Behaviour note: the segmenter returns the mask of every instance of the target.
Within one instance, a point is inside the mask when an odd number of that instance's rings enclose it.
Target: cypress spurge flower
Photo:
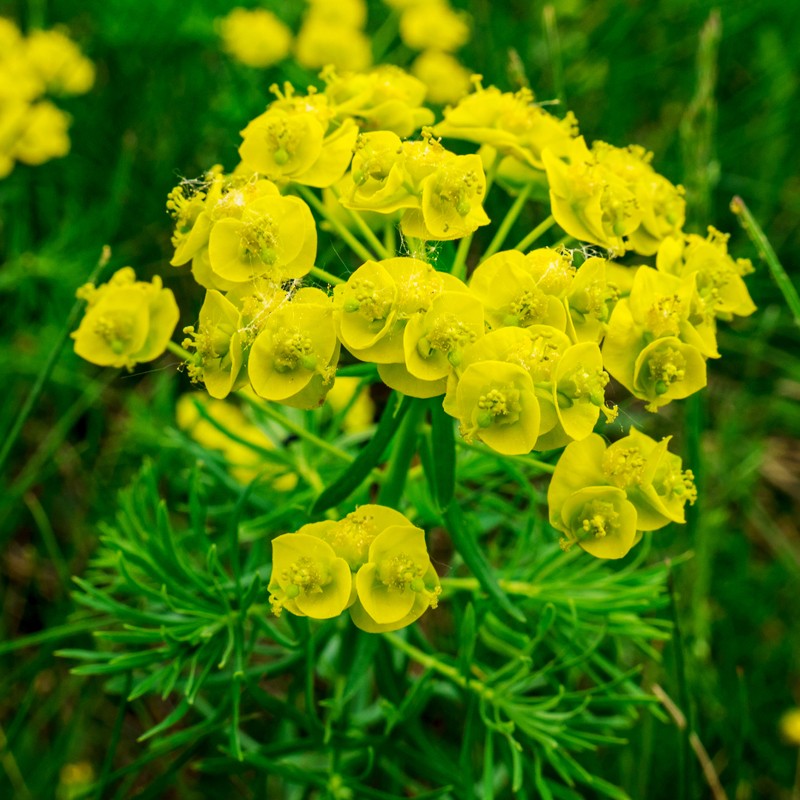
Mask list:
[[[470,289],[481,301],[485,309],[487,322],[494,329],[510,326],[527,327],[531,325],[545,324],[564,331],[566,327],[566,312],[563,302],[555,295],[546,293],[541,287],[541,281],[529,266],[529,257],[516,250],[498,252],[479,265],[472,274],[469,284]]]
[[[77,296],[89,303],[86,312],[77,330],[72,333],[76,353],[91,363],[107,366],[132,368],[135,364],[153,360],[163,353],[178,321],[179,311],[171,290],[163,288],[160,277],[155,276],[151,283],[136,281],[133,268],[125,267],[115,273],[108,283],[96,287],[92,284],[86,284],[78,290]]]
[[[211,229],[208,246],[210,266],[215,275],[227,281],[245,282],[266,274],[278,281],[304,276],[312,268],[316,256],[317,238],[316,224],[308,206],[300,198],[274,195],[257,198],[245,206],[239,218],[229,217],[217,221]]]
[[[339,354],[339,346],[333,322],[333,306],[329,297],[319,289],[305,288],[298,291],[291,301],[280,306],[268,317],[253,344],[248,363],[248,372],[253,389],[262,398],[302,408],[312,408],[320,405],[328,388],[332,385]]]
[[[624,239],[638,227],[641,221],[641,215],[635,196],[624,179],[602,165],[587,147],[582,136],[559,147],[545,150],[542,157],[550,187],[551,210],[556,222],[571,236],[583,241],[594,243],[618,254],[624,254],[626,247]]]
[[[591,256],[577,270],[566,297],[566,303],[568,312],[567,329],[574,342],[592,342],[599,343],[605,335],[610,317],[619,295],[617,287],[608,277],[608,260]]]
[[[733,315],[748,316],[756,310],[742,277],[754,271],[750,259],[733,259],[727,252],[728,235],[709,226],[707,238],[692,234],[664,239],[657,253],[656,264],[659,271],[684,278],[695,274],[698,294],[716,317],[729,320]]]
[[[331,546],[321,538],[298,532],[280,535],[272,541],[272,572],[269,584],[270,602],[273,612],[278,616],[284,608],[297,616],[307,616],[317,619],[327,619],[338,616],[346,608],[351,596],[352,578],[350,569],[345,559],[338,557]]]
[[[188,374],[193,381],[204,383],[209,394],[214,398],[223,399],[242,383],[240,373],[244,360],[240,313],[239,309],[228,299],[215,289],[207,292],[199,314],[199,322],[196,328],[192,326],[183,329],[187,336],[182,344],[185,349],[194,349],[195,353],[187,368]]]
[[[357,601],[350,609],[352,619],[358,627],[368,632],[396,630],[413,622],[429,607],[436,607],[440,590],[439,580],[428,555],[423,531],[407,523],[386,527],[370,544],[367,562],[360,567],[356,575]]]

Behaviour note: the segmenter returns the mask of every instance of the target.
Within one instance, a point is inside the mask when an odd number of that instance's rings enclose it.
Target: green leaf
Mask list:
[[[349,497],[360,485],[379,462],[389,442],[394,435],[411,405],[411,398],[405,397],[398,401],[399,393],[393,392],[389,397],[379,423],[372,438],[355,459],[340,475],[337,479],[320,494],[311,509],[312,514],[320,513],[338,504]]]
[[[471,671],[477,635],[476,620],[474,607],[472,603],[468,603],[461,621],[459,636],[459,665],[460,671],[465,679],[471,678]]]
[[[454,420],[445,413],[437,397],[431,403],[431,422],[432,466],[433,478],[432,493],[441,511],[446,509],[453,497],[455,488],[455,472],[456,466],[455,451]]]
[[[444,515],[447,528],[455,547],[484,590],[508,614],[520,622],[525,622],[526,618],[522,611],[513,604],[500,586],[478,543],[476,530],[457,504],[451,503]]]

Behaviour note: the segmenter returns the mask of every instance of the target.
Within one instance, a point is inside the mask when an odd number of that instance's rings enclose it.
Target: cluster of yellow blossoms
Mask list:
[[[307,524],[294,533],[288,533],[273,539],[273,569],[269,586],[271,607],[276,615],[285,609],[296,615],[325,619],[336,617],[347,609],[357,627],[371,633],[395,630],[413,623],[430,607],[435,608],[441,591],[438,576],[428,556],[424,531],[412,525],[403,514],[385,506],[366,504],[338,521],[325,521]]]
[[[94,82],[94,66],[81,53],[75,43],[59,30],[36,30],[24,37],[12,21],[0,17],[0,179],[9,174],[17,161],[31,165],[39,165],[51,159],[67,155],[70,147],[68,132],[70,117],[50,101],[44,95],[78,95],[89,91]]]
[[[717,358],[716,323],[755,310],[742,278],[753,266],[728,254],[727,237],[710,227],[707,237],[684,232],[684,192],[654,170],[644,149],[585,142],[571,113],[560,120],[535,102],[530,90],[510,93],[481,85],[437,119],[424,104],[425,87],[397,67],[380,67],[363,74],[323,71],[325,89],[297,95],[289,85],[242,132],[240,163],[230,174],[216,165],[198,180],[181,182],[166,203],[175,220],[173,266],[188,265],[206,295],[196,324],[185,329],[188,374],[218,400],[246,386],[261,399],[303,409],[319,408],[334,385],[340,357],[370,362],[385,385],[413,398],[439,398],[467,441],[478,440],[499,453],[517,456],[566,446],[549,488],[550,520],[564,540],[600,558],[622,558],[644,532],[683,520],[683,505],[696,497],[691,474],[666,447],[636,430],[608,447],[594,431],[600,416],[614,420],[617,411],[605,398],[612,377],[652,412],[705,386],[707,358]],[[365,505],[342,520],[313,523],[276,539],[271,587],[273,609],[328,619],[348,609],[363,630],[389,630],[409,623],[436,601],[437,580],[425,550],[424,536],[396,511]],[[139,284],[124,270],[107,287],[85,291],[91,307],[75,336],[77,351],[96,363],[128,366],[154,356],[178,314],[161,283]],[[466,255],[474,233],[490,223],[483,204],[493,184],[515,197],[482,257],[467,268]],[[333,263],[317,266],[317,226],[339,234],[361,258],[340,278]],[[526,202],[548,203],[552,215],[511,249],[503,245]],[[449,138],[477,144],[478,152],[457,155],[442,143]],[[549,246],[535,246],[539,237],[557,224],[565,236]],[[397,254],[393,242],[399,229],[403,249]]]
[[[365,0],[307,0],[307,7],[296,38],[286,23],[268,10],[235,8],[217,22],[223,50],[234,59],[248,66],[261,69],[270,67],[291,55],[301,65],[311,70],[332,69],[345,73],[363,73],[369,71],[373,63],[372,43],[366,33],[367,7]],[[410,49],[422,51],[410,66],[410,71],[428,90],[427,101],[440,105],[457,101],[470,90],[471,74],[452,53],[470,40],[469,16],[453,10],[445,0],[385,1],[397,13],[400,41]]]

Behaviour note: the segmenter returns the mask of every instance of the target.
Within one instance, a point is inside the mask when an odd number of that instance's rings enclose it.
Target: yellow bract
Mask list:
[[[412,74],[427,87],[427,98],[429,102],[440,105],[456,103],[469,93],[472,86],[470,70],[463,66],[454,56],[439,49],[428,49],[419,55],[412,64],[410,68]]]
[[[78,297],[87,300],[88,306],[78,329],[72,333],[76,354],[97,365],[131,368],[137,363],[151,361],[163,353],[178,321],[179,313],[172,291],[162,287],[161,277],[155,276],[151,283],[136,281],[133,268],[127,267],[116,272],[109,282],[98,287],[88,283],[78,291]]]
[[[432,0],[432,2],[419,3],[404,10],[400,19],[399,31],[403,43],[414,50],[427,50],[433,48],[448,52],[456,50],[466,43],[470,37],[469,17],[462,12],[455,11],[443,0]]]

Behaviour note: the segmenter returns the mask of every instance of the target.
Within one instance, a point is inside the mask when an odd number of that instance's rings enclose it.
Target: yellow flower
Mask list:
[[[368,560],[359,569],[356,575],[357,601],[350,610],[353,621],[360,628],[368,632],[379,632],[399,629],[413,622],[429,607],[436,607],[440,590],[439,580],[428,555],[423,531],[407,523],[388,526],[375,537],[369,547]]]
[[[308,16],[313,17],[315,21],[324,22],[330,25],[341,25],[356,29],[363,29],[367,19],[367,8],[365,0],[308,0]]]
[[[630,296],[617,302],[609,322],[603,348],[603,358],[608,372],[637,397],[647,401],[647,409],[653,411],[674,399],[684,398],[706,385],[705,356],[717,356],[712,330],[695,328],[690,319],[696,290],[693,276],[685,281],[646,267],[640,267],[636,272]]]
[[[243,141],[239,149],[244,168],[274,181],[292,181],[313,187],[327,187],[337,182],[347,169],[358,132],[357,124],[350,118],[337,125],[332,124],[334,113],[324,94],[312,93],[306,96],[294,96],[291,86],[287,84],[285,91],[265,112],[250,122],[241,133]]]
[[[626,247],[625,238],[640,225],[641,215],[636,198],[625,181],[598,161],[596,156],[587,148],[583,137],[578,137],[562,147],[544,150],[542,157],[549,183],[552,214],[564,231],[579,240],[600,245],[615,253],[624,254]]]
[[[433,104],[442,105],[456,103],[469,93],[472,86],[471,77],[471,71],[464,67],[455,57],[439,49],[428,49],[419,55],[411,65],[411,73],[427,87],[427,100]]]
[[[516,250],[498,252],[479,265],[471,275],[469,287],[484,305],[487,322],[494,329],[510,326],[526,327],[545,323],[562,331],[566,330],[566,313],[564,305],[557,296],[545,292],[541,287],[549,284],[531,268],[531,255],[527,256]],[[553,251],[549,251],[554,255],[553,262],[560,263],[560,257]]]
[[[496,360],[477,360],[468,364],[456,382],[451,377],[443,406],[445,412],[459,420],[461,434],[468,442],[477,438],[496,451],[506,455],[522,455],[532,451],[540,434],[541,412],[533,381],[527,369],[517,364]],[[505,330],[490,335],[506,334]]]
[[[782,715],[779,722],[779,728],[782,736],[790,745],[800,746],[800,708],[792,708]]]
[[[574,342],[592,342],[599,343],[604,337],[611,314],[618,298],[618,292],[615,284],[608,280],[608,260],[591,256],[577,270],[566,299],[568,312],[567,329]]]
[[[134,272],[129,266],[116,272],[108,283],[97,287],[88,283],[78,291],[78,297],[88,301],[86,313],[77,330],[71,334],[75,342],[75,352],[84,359],[102,366],[124,367],[131,369],[135,364],[153,360],[163,353],[178,321],[179,311],[172,292],[162,287],[161,279],[156,275],[151,283],[136,281]]]
[[[341,424],[343,430],[347,433],[359,433],[370,427],[375,419],[375,405],[370,393],[370,388],[357,377],[338,377],[326,398],[326,403],[337,416],[344,412]]]
[[[325,394],[333,383],[339,354],[339,346],[333,322],[333,306],[329,297],[319,289],[305,288],[297,292],[290,302],[284,303],[269,315],[254,342],[249,356],[248,372],[253,389],[262,398],[301,408],[314,408],[323,402]]]
[[[329,98],[338,119],[355,118],[361,131],[387,131],[406,138],[423,126],[431,124],[434,119],[433,112],[423,106],[427,89],[423,83],[395,65],[382,65],[365,74],[347,73],[340,75],[331,69],[323,71],[322,76],[326,83],[325,95]]]
[[[592,145],[592,152],[598,163],[624,180],[628,188],[635,195],[640,217],[640,225],[630,232],[627,239],[627,245],[636,252],[645,255],[654,255],[663,239],[679,233],[685,221],[684,187],[674,185],[654,170],[651,165],[652,155],[643,148],[635,145],[624,148],[618,148],[596,140]]]
[[[492,147],[504,156],[511,156],[537,170],[543,170],[542,152],[549,147],[564,148],[576,133],[577,126],[574,116],[570,113],[561,121],[534,103],[533,93],[526,88],[516,93],[504,93],[494,86],[485,89],[478,84],[476,91],[462,99],[455,107],[446,109],[443,121],[436,126],[434,130],[437,136],[461,139]]]
[[[455,11],[443,0],[433,0],[433,2],[419,3],[404,10],[400,19],[399,32],[403,43],[414,50],[427,50],[433,48],[448,52],[455,51],[468,41],[470,34],[469,17],[462,12]]]
[[[254,9],[234,8],[228,15],[217,21],[222,41],[223,49],[234,58],[245,65],[257,68],[266,68],[284,59],[290,51],[292,40],[291,30],[273,14],[265,9]]]
[[[27,37],[24,43],[25,57],[47,86],[48,90],[58,93],[79,95],[88,92],[94,84],[95,72],[92,62],[82,55],[77,45],[60,30],[55,29],[50,31],[35,30]]]
[[[413,316],[430,308],[432,301],[446,288],[456,290],[464,285],[450,274],[437,272],[431,265],[416,259],[400,257],[376,262],[368,261],[354,272],[345,284],[334,287],[335,323],[338,337],[348,350],[360,360],[381,364],[401,363],[404,359],[403,335],[406,325]]]
[[[756,310],[742,277],[754,271],[750,259],[734,259],[727,253],[728,236],[709,226],[707,238],[694,234],[664,239],[657,253],[656,262],[658,270],[684,278],[695,274],[698,293],[711,313],[722,319],[731,319],[732,315],[748,316]]]
[[[371,43],[368,37],[361,31],[349,25],[340,23],[333,25],[313,14],[304,21],[295,43],[295,55],[299,63],[311,69],[318,69],[330,65],[339,70],[360,72],[369,68],[372,63]]]
[[[533,277],[538,288],[546,294],[562,298],[566,297],[572,286],[576,273],[576,269],[573,265],[573,257],[571,252],[561,247],[555,248],[543,247],[532,250],[525,255],[525,268]]]
[[[198,328],[191,326],[184,329],[187,337],[183,342],[183,348],[196,350],[187,366],[187,371],[193,382],[203,382],[212,398],[222,399],[241,385],[240,374],[244,359],[240,313],[236,306],[216,290],[208,290],[199,314]]]
[[[481,160],[477,155],[451,156],[422,181],[421,209],[408,209],[401,221],[401,227],[406,236],[430,240],[450,240],[464,237],[490,221],[482,206],[486,188],[486,178]]]
[[[574,442],[566,447],[557,464],[548,489],[548,500],[550,524],[565,535],[562,546],[566,549],[577,543],[585,551],[599,558],[616,559],[624,557],[637,541],[637,511],[621,488],[608,485],[602,469],[605,446],[600,436],[593,434],[581,441]]]
[[[307,616],[317,619],[327,619],[338,616],[346,607],[351,595],[352,577],[350,569],[345,559],[337,556],[332,547],[319,537],[298,532],[280,535],[272,541],[272,571],[269,583],[270,603],[274,614],[279,615],[284,608],[297,616]]]
[[[65,156],[71,147],[68,132],[71,117],[48,101],[39,101],[29,107],[25,116],[21,123],[21,128],[12,150],[13,156],[17,160],[30,165],[39,165],[51,159]]]
[[[387,131],[361,134],[356,140],[350,173],[346,177],[346,187],[342,193],[341,204],[347,208],[379,212],[384,214],[407,208],[418,207],[419,201],[406,169],[403,145],[397,134]]]
[[[304,276],[313,265],[316,255],[317,235],[315,221],[308,206],[299,198],[268,194],[249,203],[242,209],[241,218],[230,217],[219,220],[211,228],[208,245],[211,270],[220,278],[235,282],[245,282],[262,275],[269,275],[275,282]]]
[[[462,283],[458,290],[446,290],[436,296],[427,310],[419,312],[409,320],[403,335],[404,363],[410,374],[424,381],[439,381],[445,379],[453,366],[460,364],[464,348],[484,334],[484,319],[483,306]]]

